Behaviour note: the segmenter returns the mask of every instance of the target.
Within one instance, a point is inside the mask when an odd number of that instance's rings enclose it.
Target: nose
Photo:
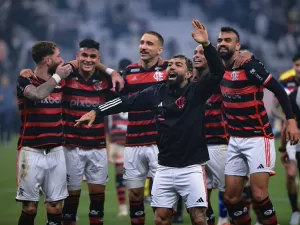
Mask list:
[[[142,44],[140,44],[140,48],[144,50],[145,49],[147,49],[147,45],[144,43]]]

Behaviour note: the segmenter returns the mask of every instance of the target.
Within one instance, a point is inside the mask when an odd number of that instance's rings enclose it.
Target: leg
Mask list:
[[[251,225],[251,219],[248,213],[248,211],[242,199],[242,194],[244,186],[245,177],[248,173],[248,166],[246,160],[241,152],[241,147],[244,139],[242,138],[231,137],[229,141],[228,150],[225,167],[225,185],[226,187],[224,197],[224,201],[228,211],[228,213],[232,223],[236,225]]]
[[[156,208],[155,211],[155,224],[158,225],[171,225],[172,223],[172,209],[166,208]]]
[[[38,202],[36,202],[24,201],[22,204],[22,212],[19,218],[18,225],[34,225],[34,221],[37,213]]]
[[[115,165],[115,179],[117,196],[119,204],[119,211],[118,216],[126,216],[128,215],[126,203],[126,196],[125,192],[126,190],[125,183],[123,178],[123,174],[124,154],[124,146],[112,143],[110,146],[110,151],[109,153],[110,157],[110,161]]]
[[[155,212],[155,225],[172,225],[172,210],[175,207],[178,195],[176,191],[172,174],[175,169],[161,166],[159,166],[153,181],[153,188],[151,205]]]
[[[208,224],[206,222],[206,217],[205,213],[206,209],[205,207],[198,207],[196,208],[189,208],[188,211],[190,215],[191,221],[193,225],[204,225]]]
[[[174,180],[175,180],[175,185],[176,189],[183,199],[185,203],[186,208],[187,208],[191,218],[192,224],[197,225],[207,225],[206,215],[206,211],[208,204],[207,200],[208,198],[207,194],[205,170],[204,166],[200,165],[195,165],[190,167],[180,168],[176,169]]]
[[[275,165],[275,158],[276,156],[275,151],[274,140],[262,137],[255,138],[247,138],[245,145],[249,149],[245,150],[245,154],[247,158],[248,164],[250,171],[250,184],[252,192],[253,198],[253,208],[256,212],[257,216],[262,219],[262,224],[267,225],[277,225],[277,219],[275,211],[271,201],[268,195],[268,187],[270,174],[274,174],[273,169]]]
[[[87,160],[86,161],[86,165],[85,172],[86,180],[88,184],[90,199],[89,217],[90,225],[103,225],[104,217],[104,213],[105,191],[105,187],[108,181],[108,166],[107,153],[105,149],[95,149],[87,151],[83,150],[80,151],[85,151]]]
[[[48,202],[46,203],[47,217],[47,225],[58,224],[60,225],[62,221],[62,201],[57,201],[55,202]]]
[[[66,163],[68,191],[69,195],[64,201],[64,203],[62,213],[62,217],[63,225],[75,225],[76,223],[76,217],[78,209],[81,192],[81,184],[83,176],[84,170],[84,163],[86,163],[82,160],[82,156],[79,155],[79,150],[75,148],[71,149],[72,148],[66,148],[65,146],[64,151]]]
[[[22,148],[22,149],[18,151],[17,166],[18,192],[17,193],[16,200],[22,202],[22,212],[20,216],[18,224],[21,225],[33,225],[37,212],[37,208],[40,196],[39,195],[39,188],[41,183],[44,178],[45,171],[43,170],[44,166],[44,155],[40,153],[30,151],[26,151],[26,148]]]
[[[90,198],[90,202],[89,217],[90,225],[103,225],[104,213],[105,192],[105,185],[93,184],[88,184],[89,194]]]
[[[153,177],[156,169],[155,165],[157,166],[157,155],[158,151],[157,147],[153,145],[153,146],[126,147],[124,155],[124,180],[126,181],[126,185],[128,189],[129,200],[130,206],[130,216],[132,225],[144,225],[145,221],[144,198],[144,190],[145,182],[148,172],[152,178]]]
[[[208,145],[208,147],[210,159],[206,167],[206,171],[207,187],[209,189],[218,188],[220,195],[221,201],[223,201],[224,194],[225,190],[225,176],[224,174],[226,158],[228,149],[228,145]],[[215,220],[213,211],[211,207],[210,200],[210,193],[208,192],[209,199],[208,200],[208,208],[207,210],[208,224],[215,224]],[[228,223],[227,216],[226,214],[224,217],[219,219],[218,224],[221,224]],[[227,215],[227,212],[226,207],[224,210]]]

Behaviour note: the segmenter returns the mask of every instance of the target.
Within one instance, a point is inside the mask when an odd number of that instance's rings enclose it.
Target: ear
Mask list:
[[[76,54],[76,60],[79,60],[80,57],[80,53],[78,51]]]
[[[236,46],[236,51],[240,51],[241,44],[239,43],[237,43]]]
[[[51,58],[48,56],[47,56],[44,58],[44,62],[48,67],[51,63]]]
[[[189,71],[188,71],[185,76],[185,79],[188,80],[192,78],[193,74],[193,72]]]
[[[160,47],[158,50],[158,54],[161,55],[163,51],[163,47]]]

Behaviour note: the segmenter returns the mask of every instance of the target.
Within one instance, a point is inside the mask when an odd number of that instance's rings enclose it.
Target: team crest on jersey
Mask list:
[[[163,81],[164,77],[163,76],[163,72],[157,71],[156,71],[153,76],[153,78],[157,81]]]
[[[102,85],[102,81],[98,81],[94,83],[94,89],[97,91],[99,91],[103,89]]]
[[[239,72],[237,71],[233,71],[230,76],[233,82],[234,81],[235,81],[239,79]]]
[[[184,108],[186,101],[185,97],[182,97],[182,96],[178,98],[175,102],[176,106],[180,109]]]

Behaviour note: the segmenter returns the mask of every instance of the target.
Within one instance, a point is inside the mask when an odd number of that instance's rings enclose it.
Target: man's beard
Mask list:
[[[232,50],[230,50],[226,52],[219,52],[219,55],[222,59],[226,61],[227,60],[232,59],[230,58],[234,55],[234,51]]]
[[[48,68],[48,73],[50,74],[54,74],[56,71],[56,69],[58,65],[56,64],[52,65]]]
[[[184,77],[179,75],[177,75],[177,77],[175,81],[169,81],[171,80],[167,79],[167,86],[170,88],[175,89],[180,88],[181,83],[184,81]]]

